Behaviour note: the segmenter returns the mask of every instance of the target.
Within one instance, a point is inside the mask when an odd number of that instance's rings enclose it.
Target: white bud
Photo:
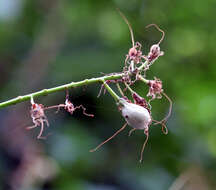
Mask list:
[[[150,51],[152,54],[159,54],[160,52],[160,48],[158,44],[155,44],[151,46]]]
[[[119,104],[121,108],[122,115],[125,119],[128,124],[129,125],[134,128],[137,129],[141,129],[148,130],[149,124],[150,126],[152,119],[151,121],[151,116],[147,109],[141,106],[137,105],[133,103],[129,103],[125,100],[121,98],[120,97]]]

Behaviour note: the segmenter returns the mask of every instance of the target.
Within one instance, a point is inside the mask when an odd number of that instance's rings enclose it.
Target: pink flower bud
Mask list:
[[[138,94],[134,92],[132,95],[132,96],[134,100],[135,104],[139,105],[147,109],[148,109],[148,104],[146,100],[142,97],[138,95]]]
[[[28,130],[41,126],[39,127],[41,128],[39,133],[37,137],[39,139],[44,139],[47,137],[42,137],[42,135],[44,128],[44,124],[45,122],[48,127],[49,125],[49,123],[47,118],[44,112],[44,106],[42,104],[38,104],[34,102],[33,97],[31,97],[31,104],[32,104],[30,112],[32,120],[32,122],[35,124],[32,126],[30,126],[25,129],[29,129]]]
[[[35,103],[33,104],[32,104],[30,112],[32,118],[37,119],[45,116],[43,108],[45,107],[41,104],[37,104]]]
[[[148,84],[149,86],[149,91],[147,95],[147,96],[151,96],[153,100],[154,99],[156,98],[160,99],[162,97],[161,94],[163,92],[162,85],[162,81],[159,79],[155,77],[154,80],[150,80]]]
[[[151,46],[149,54],[148,54],[147,58],[150,63],[155,61],[159,56],[163,56],[165,54],[163,53],[165,52],[161,51],[160,50],[159,44],[155,44]]]

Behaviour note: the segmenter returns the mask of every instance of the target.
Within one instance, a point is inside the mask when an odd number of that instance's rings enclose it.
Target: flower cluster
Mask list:
[[[149,128],[151,124],[156,125],[160,124],[162,126],[162,130],[164,134],[168,133],[166,126],[166,122],[171,113],[172,106],[172,102],[170,98],[164,93],[162,86],[162,81],[155,77],[154,80],[149,80],[145,79],[145,73],[149,68],[160,56],[164,55],[164,52],[160,50],[160,43],[163,41],[165,33],[155,24],[151,24],[146,27],[154,26],[162,33],[162,37],[158,43],[152,45],[149,52],[147,56],[143,55],[141,48],[141,44],[138,42],[134,43],[134,38],[132,29],[128,21],[122,13],[120,12],[121,15],[127,24],[129,28],[131,35],[132,44],[132,48],[130,48],[125,60],[125,64],[123,69],[124,75],[121,80],[115,80],[111,83],[116,83],[120,93],[123,97],[118,99],[117,104],[120,111],[126,122],[116,133],[106,140],[100,144],[94,149],[91,150],[91,152],[95,151],[107,142],[113,138],[119,133],[128,125],[132,127],[129,133],[129,137],[133,131],[138,130],[143,130],[146,138],[142,147],[140,158],[140,162],[142,161],[144,149],[147,143],[149,136]],[[155,120],[152,118],[150,102],[155,99],[161,99],[163,94],[169,101],[170,103],[169,113],[165,118],[160,121]],[[145,82],[149,87],[149,92],[147,93],[147,97],[150,97],[149,103],[142,97],[137,93],[130,88],[137,80]],[[124,94],[120,87],[119,83],[124,83],[126,86],[126,90],[128,89],[131,93],[132,98],[133,102],[126,96]],[[133,76],[135,76],[135,81],[132,80]],[[142,75],[142,71],[144,71],[144,76]]]
[[[134,38],[132,29],[129,23],[123,14],[121,12],[121,15],[127,24],[129,28],[131,35],[132,44],[132,48],[130,48],[125,60],[124,72],[129,73],[136,73],[136,80],[139,73],[139,69],[138,68],[139,66],[143,66],[144,67],[144,71],[148,70],[149,68],[159,57],[164,55],[164,52],[160,50],[160,44],[163,40],[165,35],[164,31],[159,28],[156,24],[151,24],[146,27],[147,28],[151,26],[153,26],[161,32],[162,32],[162,36],[160,40],[157,44],[153,44],[151,47],[149,52],[147,56],[143,54],[141,49],[142,47],[142,45],[138,42],[134,43]]]
[[[162,37],[158,43],[152,45],[148,54],[144,55],[142,51],[142,45],[138,42],[135,43],[132,29],[129,23],[123,14],[120,12],[121,15],[127,24],[129,28],[131,36],[132,46],[129,50],[124,63],[123,71],[120,73],[112,73],[107,75],[103,77],[99,77],[98,79],[94,78],[90,80],[85,80],[79,83],[80,86],[88,84],[95,82],[101,82],[102,84],[98,97],[99,97],[104,87],[104,94],[108,91],[113,97],[116,100],[117,106],[126,123],[113,135],[109,138],[100,144],[94,149],[90,150],[93,152],[112,139],[129,125],[129,126],[133,128],[129,131],[129,136],[136,130],[143,130],[146,137],[141,151],[140,158],[140,163],[143,158],[143,153],[149,137],[149,127],[152,125],[156,125],[160,124],[162,126],[162,130],[165,135],[169,132],[166,127],[166,123],[171,114],[172,108],[172,102],[170,98],[165,93],[163,88],[162,81],[158,78],[154,77],[154,80],[146,80],[146,72],[150,67],[160,56],[164,55],[164,52],[160,50],[160,44],[163,40],[165,35],[164,31],[159,28],[156,24],[151,24],[146,27],[153,26],[162,33]],[[49,126],[48,120],[45,114],[45,110],[56,108],[58,112],[62,108],[72,115],[77,109],[81,109],[84,115],[91,117],[95,115],[86,113],[86,109],[83,105],[75,106],[69,99],[69,94],[67,89],[66,94],[65,103],[47,107],[45,107],[41,104],[34,103],[33,97],[31,97],[31,108],[30,112],[33,124],[33,126],[27,127],[27,129],[31,129],[36,127],[40,127],[40,131],[37,137],[38,139],[42,139],[47,138],[42,136],[45,124]],[[166,117],[159,121],[153,119],[152,114],[152,110],[151,101],[156,99],[160,99],[163,97],[167,98],[170,104],[169,111]],[[146,96],[149,97],[149,102],[132,89],[132,87],[137,81],[141,81],[148,85],[149,90]],[[117,87],[121,95],[121,98],[116,94],[108,84],[116,84]],[[127,89],[131,93],[131,97],[126,96],[124,92],[126,91]],[[123,91],[120,85],[124,85],[126,86]],[[71,83],[69,87],[72,87]]]

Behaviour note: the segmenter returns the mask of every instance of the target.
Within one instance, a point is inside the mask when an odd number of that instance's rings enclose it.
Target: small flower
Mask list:
[[[25,128],[29,130],[35,128],[39,126],[41,127],[40,132],[37,137],[39,139],[44,139],[47,137],[42,137],[42,135],[44,128],[44,124],[45,122],[48,127],[49,125],[49,123],[47,118],[44,112],[44,106],[42,104],[38,104],[34,102],[33,97],[31,97],[31,104],[32,104],[30,112],[32,120],[34,124],[35,125]]]
[[[138,42],[136,42],[136,46],[135,44],[131,49],[130,47],[128,54],[126,56],[125,62],[125,66],[124,70],[126,70],[127,66],[127,62],[129,64],[128,71],[131,72],[135,72],[137,68],[136,65],[140,63],[142,63],[143,55],[142,57],[141,44]]]
[[[154,76],[154,80],[149,80],[148,84],[149,86],[149,91],[147,95],[147,96],[151,96],[152,100],[156,98],[159,99],[162,97],[161,94],[163,92],[162,85],[162,81],[159,79],[155,77]]]
[[[66,99],[65,102],[64,106],[63,106],[66,111],[68,112],[72,115],[75,110],[75,108],[72,102],[68,99]],[[60,108],[60,107],[59,106],[59,108]]]
[[[73,104],[69,99],[69,96],[67,91],[66,97],[65,104],[61,104],[48,107],[44,108],[47,109],[49,109],[58,108],[56,112],[59,112],[60,108],[63,108],[72,115],[76,109],[81,109],[83,110],[83,114],[90,117],[95,117],[93,116],[95,115],[86,113],[86,109],[83,105],[75,106]]]
[[[138,42],[136,42],[136,45],[134,47],[130,48],[129,52],[128,53],[128,58],[130,61],[134,61],[135,64],[137,64],[141,62],[142,57],[141,44]]]
[[[154,26],[156,29],[162,33],[162,36],[159,42],[158,43],[151,46],[150,51],[147,57],[146,58],[150,64],[149,63],[149,67],[152,63],[153,64],[154,61],[158,59],[159,56],[163,56],[164,54],[164,52],[162,51],[160,51],[160,46],[159,46],[162,41],[163,41],[165,34],[166,33],[155,24],[150,24],[147,26],[145,27],[147,28],[151,26]]]
[[[155,44],[151,46],[150,51],[147,57],[147,58],[151,65],[155,60],[159,59],[157,58],[164,55],[164,53],[165,52],[161,51],[160,50],[159,44]]]
[[[75,106],[74,107],[73,103],[67,98],[66,97],[65,104],[62,105],[62,104],[59,105],[59,109],[60,107],[64,107],[65,110],[71,114],[73,114],[73,112],[77,109],[82,109],[83,110],[83,114],[90,117],[95,117],[93,116],[95,115],[86,113],[86,109],[83,105]]]

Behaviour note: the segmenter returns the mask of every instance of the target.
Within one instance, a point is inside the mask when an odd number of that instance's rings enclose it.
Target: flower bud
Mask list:
[[[44,110],[44,106],[42,104],[38,104],[34,103],[35,104],[32,104],[30,112],[32,118],[37,119],[38,119],[45,116]]]
[[[132,96],[136,105],[139,105],[147,109],[148,109],[148,104],[146,100],[142,97],[140,96],[135,92],[131,94],[133,95]]]
[[[150,80],[148,84],[149,86],[149,91],[147,95],[147,96],[151,96],[152,98],[152,100],[156,98],[160,99],[162,97],[161,94],[163,92],[162,85],[162,81],[159,79],[155,77],[154,80]]]
[[[163,56],[165,54],[163,53],[165,52],[161,51],[160,50],[159,44],[155,44],[151,46],[150,51],[147,58],[148,58],[149,62],[154,62],[159,56]]]

